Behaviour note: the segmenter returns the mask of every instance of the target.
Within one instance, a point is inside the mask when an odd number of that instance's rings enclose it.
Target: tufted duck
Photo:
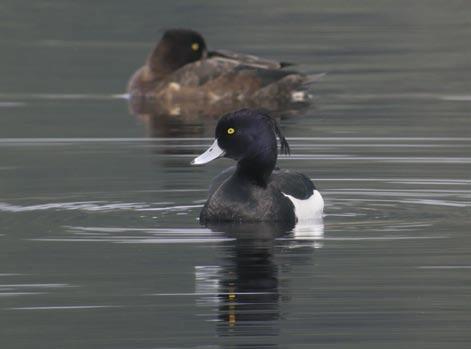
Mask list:
[[[303,174],[276,168],[277,154],[277,135],[280,140],[282,153],[289,154],[289,145],[280,130],[275,120],[263,112],[250,109],[243,109],[238,111],[224,115],[219,121],[216,127],[214,142],[207,151],[193,160],[191,165],[202,165],[221,157],[231,158],[237,161],[237,165],[224,171],[215,178],[209,191],[209,197],[200,214],[200,223],[205,224],[217,222],[244,221],[248,222],[263,221],[272,221],[287,222],[293,225],[297,222],[318,219],[322,217],[324,202],[322,197],[310,179]]]

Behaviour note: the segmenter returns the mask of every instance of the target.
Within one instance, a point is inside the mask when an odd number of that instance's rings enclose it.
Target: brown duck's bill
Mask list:
[[[225,155],[225,152],[219,147],[217,139],[213,142],[213,143],[204,153],[192,160],[191,165],[202,165],[210,162]]]

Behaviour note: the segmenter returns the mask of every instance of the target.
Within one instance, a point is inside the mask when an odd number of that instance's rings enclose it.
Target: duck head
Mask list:
[[[176,70],[185,65],[199,60],[206,57],[208,53],[207,52],[206,44],[202,35],[195,31],[186,29],[172,29],[166,31],[157,45],[148,58],[147,63],[151,71],[157,76],[162,77]]]
[[[269,177],[274,169],[276,164],[278,152],[277,147],[277,135],[280,139],[282,153],[289,153],[289,146],[285,138],[282,134],[275,120],[263,112],[249,109],[244,109],[224,115],[219,121],[216,127],[215,134],[215,140],[208,150],[196,158],[190,163],[193,165],[202,165],[221,157],[226,157],[238,161],[236,175],[243,177],[261,186],[265,186]]]

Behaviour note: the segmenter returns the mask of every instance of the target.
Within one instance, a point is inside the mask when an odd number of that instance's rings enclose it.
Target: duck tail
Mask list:
[[[306,75],[303,80],[302,85],[306,87],[309,86],[314,83],[317,82],[323,78],[328,73],[320,73],[318,74],[314,74]]]
[[[300,76],[300,80],[299,84],[293,92],[291,92],[290,99],[293,102],[300,102],[302,103],[311,101],[313,97],[309,92],[311,85],[317,82],[323,78],[327,73],[321,73],[319,74],[312,74],[308,75]]]

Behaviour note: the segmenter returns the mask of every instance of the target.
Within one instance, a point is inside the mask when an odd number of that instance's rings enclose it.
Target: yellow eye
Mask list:
[[[192,50],[194,51],[198,51],[200,46],[199,45],[198,43],[193,43],[191,46]]]
[[[231,135],[235,133],[235,129],[233,128],[228,128],[227,130],[227,134]]]

